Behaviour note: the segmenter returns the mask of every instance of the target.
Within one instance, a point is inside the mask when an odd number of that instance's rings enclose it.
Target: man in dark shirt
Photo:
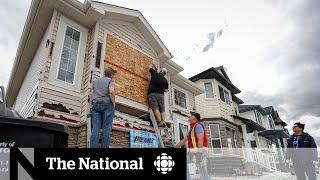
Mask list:
[[[168,82],[165,76],[167,74],[167,70],[163,67],[158,73],[156,66],[152,63],[149,67],[149,71],[151,75],[151,79],[148,90],[148,95],[149,107],[153,110],[154,114],[159,126],[163,126],[165,122],[165,111],[164,96],[164,92],[168,90]]]
[[[287,150],[286,159],[288,160],[292,160],[294,170],[298,180],[304,180],[306,179],[306,175],[308,176],[309,180],[316,180],[316,176],[315,165],[316,164],[318,160],[318,156],[317,147],[315,142],[312,136],[307,133],[303,132],[305,125],[303,124],[298,122],[294,124],[293,128],[294,134],[290,136],[290,137],[287,141]]]

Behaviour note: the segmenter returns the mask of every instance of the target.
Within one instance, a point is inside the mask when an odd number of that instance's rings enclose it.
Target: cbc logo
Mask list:
[[[154,160],[154,165],[158,171],[162,173],[162,174],[166,174],[172,170],[172,167],[174,167],[175,163],[172,159],[172,157],[165,153],[162,153],[159,157],[158,155],[155,161]]]

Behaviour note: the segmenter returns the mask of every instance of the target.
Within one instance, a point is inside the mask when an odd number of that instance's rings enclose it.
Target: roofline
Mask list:
[[[185,90],[192,92],[195,96],[198,95],[203,94],[204,92],[204,90],[199,87],[194,83],[183,76],[179,74],[175,75],[172,79],[171,77],[171,81],[179,86],[179,85],[182,86],[187,87],[189,88]]]
[[[148,29],[148,30],[151,34],[155,40],[156,40],[163,50],[163,55],[161,54],[158,56],[160,57],[164,55],[167,57],[165,58],[168,59],[172,59],[173,57],[173,55],[171,53],[162,41],[151,25],[149,23],[142,13],[138,10],[129,8],[116,5],[106,3],[97,1],[91,1],[91,3],[96,3],[104,5],[115,8],[126,9],[124,10],[131,11],[139,14],[137,16],[140,20]]]
[[[266,112],[262,106],[260,105],[238,105],[241,106],[255,106],[245,110],[240,110],[240,109],[239,107],[239,112],[242,113],[242,112],[246,112],[254,110],[257,110],[264,115],[265,115],[269,114],[267,113]]]
[[[218,71],[218,70],[213,67],[210,68],[195,75],[189,78],[189,80],[194,81],[192,82],[197,81],[193,79],[195,79],[199,76],[207,73],[211,71],[213,71],[215,73],[225,81],[233,88],[234,88],[236,92],[233,94],[237,94],[241,92],[235,85],[233,85],[231,81],[226,78],[221,74]],[[203,78],[198,78],[201,79]]]

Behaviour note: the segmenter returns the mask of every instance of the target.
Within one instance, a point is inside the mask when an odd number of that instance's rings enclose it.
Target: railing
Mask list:
[[[274,154],[272,153],[266,153],[259,151],[261,150],[249,148],[244,148],[245,152],[244,151],[245,158],[248,162],[252,162],[257,164],[271,171],[276,171],[276,159]]]

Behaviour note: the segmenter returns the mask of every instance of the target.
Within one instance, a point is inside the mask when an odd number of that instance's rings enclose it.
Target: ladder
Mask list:
[[[149,110],[150,118],[152,122],[156,135],[158,138],[160,143],[160,147],[163,148],[165,147],[163,141],[161,133],[156,120],[155,116],[153,112],[153,110]],[[163,138],[166,138],[169,142],[172,147],[175,147],[174,139],[173,138],[171,133],[170,133],[166,123],[165,122],[165,127],[163,129],[165,137]]]

